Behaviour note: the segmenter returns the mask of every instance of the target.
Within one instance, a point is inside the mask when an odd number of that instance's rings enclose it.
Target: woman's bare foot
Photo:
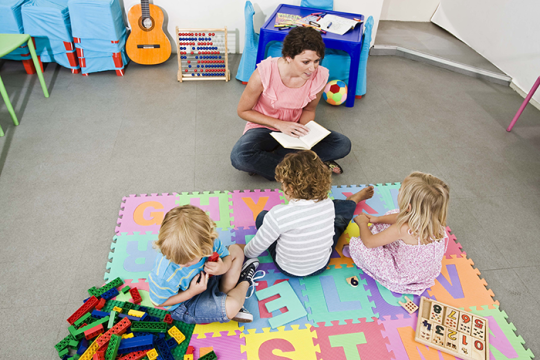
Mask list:
[[[361,201],[369,199],[374,195],[374,188],[373,186],[369,186],[367,187],[366,187],[360,191],[348,197],[347,196],[347,200],[351,200],[355,202],[355,203],[359,203]]]

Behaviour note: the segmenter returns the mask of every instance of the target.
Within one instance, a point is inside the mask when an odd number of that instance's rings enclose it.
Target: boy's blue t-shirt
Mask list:
[[[180,290],[184,291],[188,289],[193,278],[203,270],[208,257],[204,257],[197,263],[188,267],[182,267],[175,263],[169,260],[159,252],[154,261],[154,266],[149,275],[149,294],[151,300],[156,306],[165,302],[170,297],[177,294]],[[218,253],[221,258],[229,255],[228,249],[224,246],[219,238],[214,240],[213,251]],[[181,303],[165,307],[169,311],[176,309]]]

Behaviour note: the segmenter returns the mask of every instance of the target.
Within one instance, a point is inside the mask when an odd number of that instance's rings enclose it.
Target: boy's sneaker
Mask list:
[[[246,299],[251,297],[253,294],[257,285],[255,281],[261,279],[265,275],[265,271],[256,271],[259,265],[259,261],[255,258],[256,259],[250,259],[244,263],[241,272],[238,282],[239,283],[246,280],[249,284],[250,289],[251,287],[251,292],[249,296],[246,296]]]
[[[242,323],[248,323],[253,321],[253,315],[244,307],[242,307],[239,311],[237,315],[233,318],[230,320],[236,321]]]

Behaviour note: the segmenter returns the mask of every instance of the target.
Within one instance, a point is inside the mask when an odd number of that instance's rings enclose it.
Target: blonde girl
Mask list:
[[[434,284],[435,278],[440,274],[442,259],[445,253],[448,239],[445,231],[449,196],[449,186],[433,175],[420,172],[412,172],[402,183],[398,197],[398,210],[389,211],[386,215],[379,217],[363,214],[358,216],[353,220],[358,224],[360,231],[360,237],[350,239],[350,254],[356,265],[375,280],[393,292],[419,295]],[[368,223],[374,224],[368,228]]]

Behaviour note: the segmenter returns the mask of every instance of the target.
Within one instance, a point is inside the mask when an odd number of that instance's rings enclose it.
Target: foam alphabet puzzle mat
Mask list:
[[[258,283],[255,294],[246,301],[245,306],[254,316],[254,322],[240,324],[236,322],[201,324],[195,326],[190,342],[195,348],[212,347],[218,359],[243,360],[289,359],[294,360],[383,360],[387,359],[448,360],[455,357],[414,341],[418,312],[410,314],[400,305],[409,299],[419,306],[421,296],[485,318],[489,321],[489,360],[534,359],[533,355],[499,306],[487,284],[448,227],[449,242],[442,266],[442,270],[434,285],[420,296],[393,293],[362,272],[349,257],[346,246],[352,237],[358,236],[358,228],[352,221],[339,240],[326,271],[317,276],[301,278],[290,278],[279,272],[269,255],[263,253],[259,259],[266,274]],[[203,208],[216,223],[220,239],[226,245],[248,243],[256,234],[255,221],[257,214],[287,201],[280,190],[255,190],[133,195],[123,198],[104,278],[110,280],[121,277],[127,284],[138,288],[145,306],[150,306],[147,277],[156,255],[151,243],[157,239],[160,225],[166,213],[175,206],[190,204]],[[380,215],[397,208],[398,183],[375,184],[375,193],[372,198],[358,204],[354,215],[362,213]],[[343,199],[368,185],[333,186],[329,196],[333,199]],[[352,287],[345,279],[357,277],[358,286]],[[120,294],[118,300],[129,301],[129,295]],[[199,359],[198,349],[194,354],[193,360]]]

